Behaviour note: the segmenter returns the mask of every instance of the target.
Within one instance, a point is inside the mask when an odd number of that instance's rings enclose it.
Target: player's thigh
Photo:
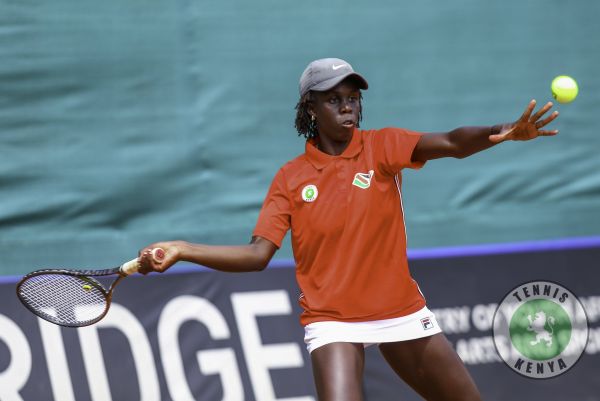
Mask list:
[[[473,400],[482,400],[475,384],[463,363],[442,332],[431,336],[413,340],[391,343],[382,343],[379,347],[381,352],[388,363],[403,380],[428,401]]]
[[[311,359],[315,383],[319,401],[360,401],[363,399],[362,394],[362,378],[364,367],[364,349],[363,344],[347,343],[338,342],[322,346],[314,350],[311,354]]]

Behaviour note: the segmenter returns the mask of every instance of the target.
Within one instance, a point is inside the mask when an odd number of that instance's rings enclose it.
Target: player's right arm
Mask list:
[[[182,261],[193,263],[224,272],[248,272],[264,270],[277,250],[290,226],[291,216],[291,203],[283,171],[280,169],[273,180],[265,199],[249,244],[245,245],[214,245],[198,244],[181,241],[158,242],[150,245],[140,251],[139,259],[141,267],[140,272],[144,274],[154,271],[163,272],[176,263]],[[151,251],[156,248],[162,248],[165,252],[165,258],[159,262],[153,259]]]
[[[183,241],[173,241],[154,243],[140,251],[140,273],[145,274],[153,271],[158,272],[163,272],[176,263],[182,261],[193,263],[221,271],[230,272],[247,272],[263,270],[268,264],[278,247],[270,241],[256,235],[248,245],[230,246],[226,245],[222,246],[190,243]],[[159,247],[165,250],[165,258],[159,263],[151,257],[151,250]]]

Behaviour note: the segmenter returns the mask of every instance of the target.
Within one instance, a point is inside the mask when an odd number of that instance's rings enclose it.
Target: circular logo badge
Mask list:
[[[306,202],[311,202],[315,201],[318,196],[318,191],[316,186],[314,185],[306,185],[302,190],[302,199]]]
[[[503,361],[514,371],[524,376],[537,379],[551,378],[566,372],[578,361],[584,350],[588,340],[588,321],[582,304],[572,292],[559,284],[547,281],[532,281],[520,285],[509,292],[498,306],[493,318],[493,335],[495,347]]]

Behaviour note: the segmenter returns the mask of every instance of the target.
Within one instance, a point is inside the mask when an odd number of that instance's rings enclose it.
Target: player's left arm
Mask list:
[[[552,108],[553,104],[549,102],[533,114],[537,102],[533,99],[529,104],[520,118],[514,122],[491,126],[473,127],[461,127],[445,133],[428,133],[423,135],[415,147],[411,158],[413,162],[423,162],[434,159],[446,157],[463,158],[491,147],[501,142],[509,140],[521,141],[530,140],[542,136],[552,136],[557,134],[559,130],[547,130],[541,129],[558,117],[558,110],[545,117],[546,113]]]

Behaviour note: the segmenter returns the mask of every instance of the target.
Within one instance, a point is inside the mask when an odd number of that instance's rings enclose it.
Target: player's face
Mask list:
[[[346,143],[350,141],[354,129],[358,123],[361,106],[360,101],[360,90],[357,84],[351,79],[346,79],[328,91],[320,92],[313,92],[313,99],[311,111],[315,117],[318,131],[321,141],[325,141],[342,142]]]

